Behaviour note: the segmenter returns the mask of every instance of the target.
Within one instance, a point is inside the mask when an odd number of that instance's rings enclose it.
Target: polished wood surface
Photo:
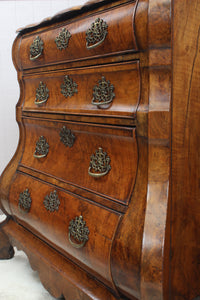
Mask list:
[[[79,265],[85,265],[85,269],[90,269],[90,273],[98,274],[98,276],[108,285],[112,286],[112,280],[109,268],[110,253],[114,234],[120,218],[120,215],[109,210],[98,206],[86,199],[77,198],[70,194],[64,192],[59,188],[34,179],[29,176],[18,174],[12,185],[10,193],[10,203],[13,215],[17,219],[19,223],[26,227],[40,237],[58,249],[63,254],[76,262],[78,259]],[[76,249],[70,242],[68,238],[70,221],[80,216],[82,216],[89,230],[88,240],[84,246],[80,249]],[[60,203],[58,210],[52,211],[47,210],[44,204],[45,197],[55,190]],[[25,213],[23,210],[19,208],[19,195],[28,188],[32,202],[29,213]],[[75,245],[79,243],[74,240]]]
[[[48,174],[55,178],[61,179],[69,184],[74,185],[111,199],[111,200],[123,203],[128,204],[135,181],[137,169],[137,145],[134,128],[120,128],[71,123],[65,122],[61,123],[43,120],[24,119],[25,131],[26,138],[24,148],[24,152],[20,164],[34,170],[37,170],[44,174]],[[95,154],[100,146],[110,159],[109,164],[111,168],[108,174],[98,178],[94,178],[87,173],[90,165],[91,156]],[[49,151],[45,158],[35,158],[34,155],[37,142],[40,136],[44,136],[49,144]],[[76,138],[72,147],[66,146],[60,141],[60,132],[64,126],[69,129]],[[117,188],[120,186],[124,188]]]
[[[0,186],[0,206],[9,218],[1,226],[0,257],[9,257],[10,245],[15,245],[26,252],[32,265],[39,273],[44,286],[56,297],[63,295],[68,300],[123,300],[196,300],[200,297],[199,196],[199,124],[200,70],[199,27],[200,2],[162,0],[112,1],[94,1],[85,6],[62,13],[37,25],[29,26],[21,30],[13,45],[13,61],[17,70],[21,93],[16,112],[20,133],[19,145],[15,155],[1,177]],[[103,75],[113,84],[115,96],[110,106],[98,107],[91,104],[94,86]],[[81,215],[85,221],[90,231],[88,240],[81,249],[74,249],[69,240],[69,221]],[[86,47],[86,30],[97,17],[104,19],[108,24],[108,33],[104,41],[92,49]],[[91,157],[100,146],[108,154],[111,168],[105,176],[94,178],[88,174]],[[59,90],[65,75],[69,75],[77,84],[78,92],[66,99]],[[64,25],[73,34],[65,51],[57,49],[54,40]],[[30,45],[37,34],[43,38],[44,44],[43,54],[35,60],[30,60]],[[56,189],[60,202],[59,211],[49,212],[44,205],[44,197]],[[36,143],[40,136],[44,136],[49,144],[49,151],[45,158],[34,158]],[[41,80],[49,88],[49,98],[44,104],[35,104],[35,93]],[[32,202],[30,211],[26,213],[19,207],[19,196],[26,188],[30,191]],[[65,125],[76,137],[72,147],[65,146],[60,140],[60,131]]]
[[[146,187],[147,183],[147,170],[146,166],[148,157],[147,151],[148,151],[146,138],[138,138],[138,149],[141,154],[139,157],[137,178],[131,201],[129,205],[129,209],[121,221],[119,226],[113,243],[111,261],[111,268],[114,281],[119,291],[129,299],[140,299],[140,287],[141,277],[140,273],[141,265],[142,241],[144,222],[144,213],[146,205],[146,201],[147,191]],[[129,234],[127,228],[129,228],[131,234]]]
[[[5,233],[9,236],[11,242],[26,253],[33,269],[37,271],[44,286],[54,297],[59,298],[63,295],[68,300],[93,300],[91,299],[99,300],[103,299],[110,300],[116,300],[117,298],[102,284],[87,272],[80,268],[65,257],[61,255],[46,243],[34,236],[28,231],[11,220],[4,228]]]
[[[24,97],[25,101],[23,107],[23,111],[61,113],[95,116],[119,118],[136,118],[136,113],[139,102],[140,92],[140,85],[139,62],[134,61],[131,63],[127,63],[90,67],[77,69],[69,69],[65,68],[62,72],[49,72],[35,75],[31,75],[24,77],[25,93]],[[113,100],[110,104],[99,106],[92,104],[94,86],[98,86],[102,76],[114,86],[113,90],[114,94]],[[61,86],[64,82],[64,78],[66,75],[77,84],[77,90],[72,97],[65,97],[61,92]],[[41,82],[45,83],[49,91],[49,96],[46,102],[39,105],[35,104],[35,100],[36,90]]]
[[[21,42],[21,45],[19,53],[19,62],[20,68],[24,69],[36,67],[49,64],[80,59],[106,55],[114,53],[118,53],[128,51],[136,51],[137,49],[136,40],[134,32],[134,27],[133,23],[136,5],[135,2],[128,4],[113,8],[100,14],[98,13],[86,18],[82,18],[75,23],[73,22],[61,23],[58,28],[51,30],[38,30],[33,34],[31,33],[24,36]],[[97,47],[91,49],[87,49],[86,44],[86,30],[91,27],[92,23],[99,17],[108,24],[108,33],[103,43]],[[42,54],[38,60],[30,61],[30,47],[37,34],[41,38],[44,43],[44,49]],[[55,39],[64,26],[71,34],[68,47],[63,52],[56,47]],[[118,33],[116,36],[116,29]]]
[[[173,25],[174,29],[173,36],[174,43],[173,52],[174,61],[173,70],[173,83],[175,87],[173,90],[173,95],[174,102],[172,116],[173,127],[172,132],[172,202],[171,206],[172,212],[171,220],[172,224],[171,241],[171,281],[172,299],[198,299],[200,295],[200,228],[199,224],[200,218],[200,191],[199,178],[200,155],[199,148],[200,134],[199,130],[200,126],[200,111],[199,107],[200,93],[200,72],[200,26],[199,28],[200,21],[199,17],[200,13],[200,2],[195,0],[192,6],[186,1],[180,1],[182,5],[181,11],[175,1],[173,6],[175,16]],[[189,24],[186,20],[190,20]]]

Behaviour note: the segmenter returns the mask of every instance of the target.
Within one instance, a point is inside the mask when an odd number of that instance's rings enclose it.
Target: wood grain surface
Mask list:
[[[25,88],[23,111],[40,112],[70,114],[85,116],[105,117],[135,119],[136,117],[136,113],[139,102],[141,81],[140,80],[139,61],[134,61],[129,63],[111,64],[102,66],[98,65],[94,67],[70,69],[64,68],[64,71],[54,72],[47,72],[35,75],[24,76],[24,90]],[[91,103],[94,96],[94,87],[97,86],[104,76],[105,80],[110,82],[109,86],[113,85],[113,91],[114,95],[111,104],[98,106]],[[61,86],[64,82],[65,75],[67,76],[77,84],[77,91],[71,96],[65,97],[61,92]],[[49,90],[49,96],[46,102],[39,105],[35,104],[36,90],[39,86],[40,82],[43,82]]]
[[[12,185],[10,193],[10,204],[13,212],[13,216],[17,218],[18,222],[52,245],[66,256],[82,265],[88,270],[93,273],[109,286],[113,287],[112,279],[109,271],[111,246],[115,231],[119,221],[120,215],[107,209],[99,207],[86,199],[81,198],[77,198],[70,194],[64,192],[59,188],[34,179],[30,176],[18,174]],[[69,237],[69,230],[70,222],[76,218],[82,216],[87,228],[89,229],[88,240],[85,245],[81,248],[76,249],[70,242]],[[53,211],[47,210],[44,204],[45,197],[55,190],[60,203],[57,210]],[[25,189],[28,189],[32,201],[30,210],[27,214],[23,209],[19,208],[19,196]],[[81,243],[71,237],[74,244],[79,244]]]
[[[110,198],[112,201],[116,201],[127,205],[129,201],[135,181],[137,170],[137,145],[134,128],[122,128],[89,125],[78,123],[60,123],[53,121],[28,119],[24,119],[26,137],[23,156],[21,160],[20,164],[43,173],[62,180],[70,184],[93,192],[99,195]],[[95,154],[100,146],[110,159],[109,164],[111,168],[107,174],[101,177],[97,178],[92,177],[88,172],[91,160],[91,156]],[[37,142],[40,136],[44,136],[49,144],[49,151],[45,158],[35,158],[34,155]],[[72,147],[66,146],[60,141],[60,132],[63,126],[71,130],[75,137],[74,143]],[[124,188],[118,188],[119,186]]]
[[[38,270],[44,286],[56,297],[63,295],[66,299],[75,300],[198,300],[200,295],[200,206],[199,169],[200,161],[199,144],[200,110],[199,106],[200,92],[200,1],[143,0],[133,1],[118,0],[94,3],[80,10],[74,9],[35,26],[28,27],[20,32],[13,45],[13,61],[18,73],[21,94],[17,106],[17,119],[20,130],[20,139],[17,152],[1,177],[0,186],[0,207],[11,219],[0,227],[0,258],[9,257],[10,244],[16,245],[27,253],[33,268]],[[84,217],[90,231],[89,239],[82,249],[74,249],[68,239],[68,222],[80,214]],[[94,86],[103,75],[115,86],[115,97],[111,106],[102,108],[92,106],[91,101]],[[108,24],[108,33],[104,43],[88,51],[85,44],[85,32],[96,17],[102,17]],[[109,155],[111,168],[106,176],[94,179],[88,173],[91,156],[100,146]],[[60,94],[60,87],[64,75],[70,75],[78,85],[78,93],[69,99]],[[66,51],[57,50],[54,39],[64,25],[73,34]],[[55,189],[61,202],[59,210],[53,213],[46,210],[43,203],[45,196]],[[29,59],[31,42],[39,34],[45,42],[42,55],[34,62]],[[45,104],[37,106],[34,102],[36,89],[41,80],[48,85],[49,97]],[[19,196],[28,187],[33,201],[30,212],[26,214],[18,208]],[[49,145],[49,153],[42,159],[33,157],[39,136],[45,136]],[[59,132],[64,125],[76,136],[73,147],[66,147],[60,140]]]
[[[59,24],[59,27],[52,30],[40,29],[35,33],[27,34],[27,36],[23,36],[19,53],[20,68],[25,69],[61,62],[93,57],[128,51],[136,51],[137,49],[133,23],[136,5],[135,3],[131,3],[108,10],[104,12],[101,12],[85,18],[84,15],[76,22],[67,22]],[[108,33],[104,41],[101,45],[92,49],[87,49],[86,44],[86,31],[98,17],[107,23],[108,27]],[[44,43],[44,49],[42,55],[36,60],[30,62],[30,46],[38,34]],[[63,28],[66,28],[71,34],[68,47],[63,52],[56,47],[55,39]],[[117,29],[118,34],[115,33]]]
[[[200,2],[195,0],[191,3],[186,1],[174,2],[173,39],[173,88],[172,137],[172,204],[171,259],[171,281],[172,299],[180,300],[185,299],[191,300],[200,295],[200,229],[199,225],[200,217],[200,188],[199,184],[200,174],[200,152],[199,148],[200,132],[200,107],[199,105],[200,95],[200,19]]]

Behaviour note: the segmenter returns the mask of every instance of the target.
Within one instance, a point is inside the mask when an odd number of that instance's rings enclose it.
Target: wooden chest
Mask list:
[[[1,177],[0,186],[0,207],[8,217],[0,226],[0,258],[13,257],[13,244],[25,251],[33,268],[38,271],[42,282],[54,297],[64,296],[68,300],[115,300],[119,299],[168,300],[197,300],[200,296],[200,183],[199,168],[200,164],[199,143],[200,108],[198,101],[200,97],[200,1],[140,0],[105,1],[91,1],[87,4],[61,13],[38,24],[20,29],[13,45],[13,61],[16,68],[21,92],[16,111],[20,132],[20,139],[16,153]]]

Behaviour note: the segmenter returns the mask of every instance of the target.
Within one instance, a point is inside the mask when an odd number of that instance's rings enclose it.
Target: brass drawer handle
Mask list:
[[[28,213],[30,210],[32,201],[30,195],[29,190],[27,189],[25,190],[21,193],[20,193],[19,197],[18,206],[20,209],[26,213]]]
[[[95,154],[96,155],[92,154],[90,162],[90,165],[88,170],[88,174],[93,177],[98,178],[106,175],[111,169],[110,163],[110,159],[106,152],[103,152],[103,150],[100,146],[98,150],[97,149]]]
[[[49,146],[46,140],[43,136],[40,136],[39,140],[36,142],[36,146],[34,156],[36,158],[42,158],[46,156],[47,156],[47,155],[49,151]]]
[[[46,195],[44,200],[43,203],[47,211],[49,210],[51,212],[58,211],[60,203],[60,201],[58,197],[57,191],[55,190],[48,195]]]
[[[61,92],[67,99],[67,97],[71,97],[75,94],[73,93],[78,93],[78,89],[77,88],[78,86],[67,74],[64,78],[64,83],[61,84]]]
[[[38,105],[45,103],[48,99],[49,95],[49,91],[47,87],[46,88],[46,84],[41,81],[40,82],[39,86],[36,90],[36,93],[35,104]]]
[[[100,81],[99,79],[99,84],[94,86],[93,91],[93,95],[92,104],[97,106],[100,107],[103,105],[107,105],[111,103],[113,100],[115,96],[114,91],[114,87],[112,83],[111,85],[109,79],[107,82],[104,76],[103,75]]]
[[[84,221],[82,216],[78,216],[80,217],[76,217],[75,220],[71,220],[70,222],[69,229],[68,227],[69,231],[68,238],[69,236],[69,241],[73,247],[78,248],[82,248],[88,240],[89,230],[87,226],[86,227],[86,222]],[[78,243],[73,242],[71,239],[71,237],[78,242]]]
[[[38,57],[42,55],[43,49],[43,44],[44,44],[42,40],[39,36],[36,36],[36,37],[30,47],[30,60],[34,60],[38,58]]]
[[[69,41],[69,40],[71,36],[70,32],[65,28],[63,28],[57,37],[56,36],[55,42],[57,46],[58,49],[61,50],[66,49],[68,45]]]
[[[75,136],[70,129],[69,129],[64,126],[63,127],[60,131],[60,140],[67,148],[67,146],[71,148],[73,145],[75,140]]]
[[[106,37],[108,32],[107,30],[108,26],[107,24],[103,19],[97,18],[94,23],[92,23],[90,28],[86,31],[86,45],[87,49],[92,49],[100,45],[104,41]]]

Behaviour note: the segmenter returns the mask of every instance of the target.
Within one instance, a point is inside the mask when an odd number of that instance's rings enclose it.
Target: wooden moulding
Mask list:
[[[149,23],[146,29],[148,33],[149,51],[151,55],[150,65],[146,74],[146,69],[141,68],[142,85],[140,102],[137,113],[137,121],[144,121],[145,112],[148,112],[147,129],[148,140],[143,139],[141,135],[145,135],[145,131],[140,133],[140,127],[137,129],[141,138],[137,137],[139,150],[138,171],[135,186],[129,207],[118,229],[114,242],[112,252],[112,270],[114,281],[122,294],[127,296],[128,299],[171,299],[168,294],[169,290],[169,270],[168,266],[170,251],[169,237],[170,219],[169,211],[170,189],[170,166],[171,154],[170,150],[171,132],[171,52],[170,48],[171,36],[171,17],[170,13],[171,5],[171,1],[145,1],[139,1],[136,16],[136,34],[139,29],[140,20],[137,17],[137,13],[145,19],[146,17],[144,12],[148,6]],[[133,235],[128,235],[129,231]],[[122,245],[127,245],[124,249]],[[161,18],[162,14],[166,17]],[[158,54],[155,60],[156,53]]]
[[[140,283],[141,293],[141,299],[154,299],[158,300],[165,299],[171,299],[169,296],[169,269],[170,241],[169,237],[170,219],[169,213],[170,193],[170,169],[171,153],[170,149],[171,137],[171,61],[171,51],[164,51],[164,56],[158,54],[156,64],[152,54],[152,49],[159,50],[156,49],[168,49],[171,45],[171,0],[165,0],[157,1],[151,0],[148,8],[149,16],[148,32],[149,54],[149,101],[148,124],[148,175],[147,194],[141,257],[141,279]]]

